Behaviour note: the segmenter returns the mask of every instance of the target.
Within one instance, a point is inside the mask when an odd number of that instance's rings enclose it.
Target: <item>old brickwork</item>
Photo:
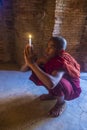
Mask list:
[[[83,29],[84,29],[87,23],[85,21],[87,13],[87,9],[86,4],[87,6],[87,1],[85,0],[56,0],[56,6],[55,15],[56,19],[55,20],[55,24],[53,33],[54,37],[56,35],[61,35],[67,39],[68,45],[67,51],[73,55],[78,61],[81,65],[81,68],[83,68],[83,63],[86,62],[85,64],[87,64],[87,60],[86,56],[87,56],[87,51],[86,53],[87,47],[87,46],[84,47],[83,44],[84,44],[84,40],[81,39],[85,39],[85,45],[87,42],[87,37],[86,39],[87,35],[86,30],[85,28],[85,33]],[[85,49],[85,53],[83,51],[84,49],[81,48],[86,48]],[[83,61],[83,57],[84,57],[86,58],[84,58],[85,60]],[[83,70],[87,70],[85,67]],[[86,54],[86,55],[83,55],[85,54]]]
[[[2,0],[2,4],[0,4],[0,60],[1,62],[5,62],[9,61],[13,59],[13,49],[11,48],[14,48],[14,39],[13,35],[14,37],[13,32],[14,32],[13,27],[13,21],[12,6],[12,2],[10,1]]]
[[[83,71],[87,72],[87,17],[86,17],[84,22],[84,26],[82,32],[81,38],[79,39],[81,39],[80,42],[77,52],[78,52],[78,56],[79,60],[78,60],[81,65],[82,71]]]
[[[68,46],[67,51],[69,52],[78,60],[82,67],[82,69],[86,71],[87,65],[87,56],[86,58],[87,53],[86,49],[87,49],[86,45],[87,39],[87,22],[86,18],[87,12],[87,0],[11,0],[5,1],[7,0],[2,0],[2,4],[0,7],[0,61],[4,61],[4,62],[8,61],[12,61],[12,62],[16,61],[20,66],[24,63],[23,53],[25,45],[28,43],[28,37],[29,33],[32,34],[32,40],[34,47],[38,54],[38,56],[42,55],[42,52],[48,40],[52,35],[55,36],[61,35],[65,37],[66,38],[68,42]]]
[[[32,39],[35,50],[39,53],[37,54],[40,55],[42,54],[42,51],[48,39],[52,34],[54,23],[53,24],[54,18],[55,3],[54,0],[48,1],[50,0],[43,0],[37,1],[39,0],[33,0],[27,1],[29,0],[20,0],[22,1],[15,0],[14,3],[14,26],[15,36],[16,50],[15,57],[18,63],[21,64],[24,62],[23,59],[23,51],[25,46],[28,42],[28,37],[29,33],[32,34]]]

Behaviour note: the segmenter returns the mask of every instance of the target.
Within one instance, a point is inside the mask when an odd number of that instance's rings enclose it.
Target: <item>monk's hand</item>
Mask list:
[[[31,46],[27,45],[25,48],[24,53],[24,57],[26,64],[30,67],[35,61],[35,59],[36,55],[35,55],[33,50],[33,46]]]

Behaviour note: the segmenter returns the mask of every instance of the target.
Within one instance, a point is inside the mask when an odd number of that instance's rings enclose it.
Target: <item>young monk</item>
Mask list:
[[[49,111],[49,115],[53,117],[56,117],[62,114],[62,113],[65,109],[65,100],[70,101],[68,100],[72,100],[80,96],[81,91],[80,82],[80,66],[74,58],[69,54],[65,51],[67,44],[66,40],[62,37],[52,37],[48,42],[47,48],[46,49],[44,58],[41,59],[36,61],[34,59],[34,53],[32,49],[32,47],[26,46],[24,53],[25,60],[26,64],[32,71],[33,72],[30,78],[33,81],[38,85],[44,85],[44,87],[48,90],[48,94],[44,94],[40,96],[40,99],[43,100],[47,100],[56,99],[57,101],[54,107]]]

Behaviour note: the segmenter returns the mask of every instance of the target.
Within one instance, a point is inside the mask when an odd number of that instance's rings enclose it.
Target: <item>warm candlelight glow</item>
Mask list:
[[[30,38],[33,36],[29,35],[29,39]]]
[[[33,45],[32,44],[32,39],[31,41],[32,36],[30,34],[29,36],[29,46]]]

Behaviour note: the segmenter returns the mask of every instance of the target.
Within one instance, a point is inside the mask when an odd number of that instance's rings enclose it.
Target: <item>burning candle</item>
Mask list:
[[[30,34],[29,36],[29,46],[33,45],[32,44],[32,39],[31,41],[32,36]]]

